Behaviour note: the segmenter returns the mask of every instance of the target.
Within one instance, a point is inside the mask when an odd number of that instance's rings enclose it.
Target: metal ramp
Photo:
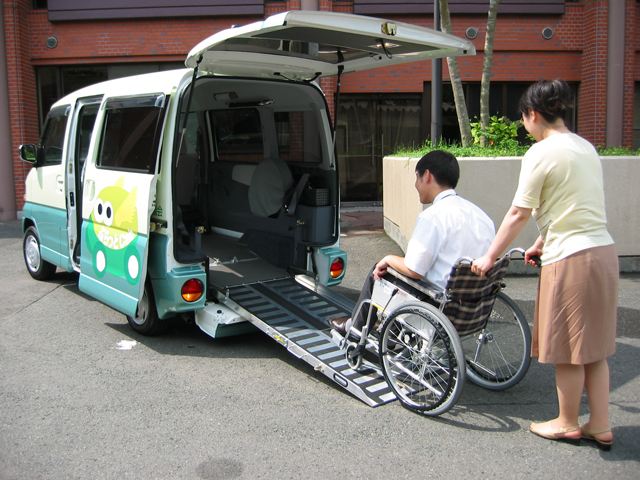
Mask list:
[[[217,292],[220,301],[235,311],[282,345],[291,353],[304,361],[367,404],[373,407],[395,400],[395,396],[388,386],[378,365],[365,360],[359,372],[348,367],[344,352],[332,337],[328,322],[330,318],[337,317],[350,316],[354,303],[320,284],[316,286],[310,278],[299,276],[230,287],[223,293]]]

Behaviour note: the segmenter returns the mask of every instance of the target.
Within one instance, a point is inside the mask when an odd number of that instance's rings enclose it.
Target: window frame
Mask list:
[[[71,106],[69,105],[63,105],[51,109],[47,117],[40,142],[37,166],[47,166],[60,165],[62,162],[66,136],[66,131],[69,125],[69,113]],[[46,155],[46,150],[56,145],[46,145],[48,137],[51,133],[53,122],[58,122],[60,118],[64,118],[64,124],[61,132],[56,128],[55,134],[61,135],[61,143],[59,147],[60,151],[60,158],[54,161],[48,161]]]
[[[162,140],[164,123],[166,116],[166,106],[168,103],[169,96],[162,93],[155,93],[137,96],[117,97],[113,97],[106,99],[103,106],[104,114],[102,121],[101,131],[96,159],[96,168],[100,169],[139,173],[156,174],[159,169],[160,164],[159,160]],[[134,108],[137,109],[160,109],[154,122],[155,126],[151,146],[152,150],[149,157],[152,161],[147,168],[135,168],[123,166],[111,165],[107,165],[103,164],[103,160],[104,150],[108,133],[109,119],[111,115]],[[135,142],[141,141],[139,137]],[[118,145],[118,152],[121,145]]]

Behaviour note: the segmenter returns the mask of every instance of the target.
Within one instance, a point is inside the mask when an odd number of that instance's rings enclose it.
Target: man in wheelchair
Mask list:
[[[351,327],[361,331],[369,312],[369,302],[362,302],[371,298],[375,280],[384,277],[390,281],[397,282],[397,278],[386,273],[389,266],[406,277],[422,280],[444,290],[453,265],[461,257],[477,258],[485,253],[495,236],[495,228],[491,219],[475,204],[457,195],[454,189],[457,185],[459,178],[459,167],[456,157],[447,152],[435,150],[422,157],[417,164],[415,170],[416,179],[415,186],[422,204],[433,204],[418,216],[405,256],[387,255],[374,266],[366,278],[357,304],[351,318],[334,318],[330,320],[331,327],[345,337]]]

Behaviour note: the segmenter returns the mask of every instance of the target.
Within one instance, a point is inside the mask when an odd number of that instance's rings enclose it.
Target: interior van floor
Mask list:
[[[285,270],[277,267],[266,261],[250,250],[247,246],[240,243],[240,239],[217,233],[201,235],[201,252],[209,257],[209,282],[217,288],[225,288],[288,277],[292,276]]]

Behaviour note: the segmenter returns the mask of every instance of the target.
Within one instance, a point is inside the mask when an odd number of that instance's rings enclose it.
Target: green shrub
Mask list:
[[[635,151],[630,148],[626,147],[606,147],[602,145],[596,146],[596,148],[600,156],[640,156],[640,149]]]
[[[480,144],[482,136],[486,138],[486,145],[498,148],[510,148],[520,145],[516,138],[518,134],[518,129],[523,125],[521,120],[511,121],[506,116],[498,117],[494,115],[490,117],[490,122],[486,129],[482,129],[480,121],[470,123],[471,129],[471,133],[474,139],[474,144]]]
[[[448,151],[457,157],[495,157],[524,156],[531,145],[520,145],[517,141],[509,142],[501,142],[497,145],[484,147],[481,147],[479,143],[468,147],[464,147],[460,144],[456,142],[448,142],[441,140],[437,145],[433,145],[431,141],[427,140],[423,146],[418,148],[414,147],[401,147],[396,150],[394,156],[415,158],[419,158],[431,151],[437,149]],[[627,147],[612,147],[606,148],[601,145],[596,147],[599,155],[604,156],[640,156],[640,149],[634,150]],[[529,136],[530,140],[535,141]]]
[[[393,156],[419,158],[430,151],[438,149],[447,151],[458,157],[491,157],[514,156],[523,156],[529,148],[529,145],[519,145],[517,141],[513,145],[512,143],[502,146],[497,146],[481,147],[479,144],[465,147],[458,143],[452,143],[442,140],[435,146],[431,141],[427,140],[423,146],[419,148],[399,148]]]

